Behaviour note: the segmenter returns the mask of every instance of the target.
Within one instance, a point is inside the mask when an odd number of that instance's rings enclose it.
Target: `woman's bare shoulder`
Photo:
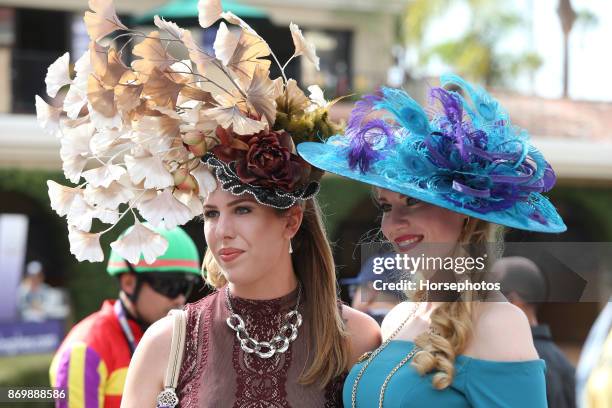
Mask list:
[[[472,338],[464,354],[474,357],[487,360],[504,361],[523,361],[537,359],[538,355],[533,343],[530,325],[522,310],[509,302],[481,302],[476,309]]]
[[[355,363],[359,356],[378,347],[381,342],[380,328],[377,322],[370,316],[343,304],[343,309],[342,313],[346,323],[346,328],[349,334],[351,345],[351,365]]]
[[[414,302],[402,302],[393,307],[385,317],[381,325],[382,340],[386,340],[390,336],[411,313],[414,307]]]

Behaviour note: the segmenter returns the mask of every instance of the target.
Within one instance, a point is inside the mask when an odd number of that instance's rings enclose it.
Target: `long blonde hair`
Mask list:
[[[412,364],[421,375],[436,371],[432,379],[433,387],[440,390],[449,386],[452,382],[455,374],[454,363],[456,356],[462,353],[471,337],[474,319],[474,303],[470,299],[479,299],[482,294],[468,291],[462,299],[444,303],[435,309],[431,315],[430,331],[416,337],[415,344],[422,349],[414,357]],[[458,241],[458,247],[462,244],[479,244],[502,243],[503,227],[474,218],[469,218],[465,224]],[[494,252],[488,254],[488,264],[492,263],[498,254]],[[472,276],[473,280],[481,280],[476,276]],[[420,297],[423,292],[414,295]]]
[[[309,350],[313,356],[310,365],[304,369],[299,380],[301,384],[307,385],[316,384],[323,387],[342,374],[348,369],[349,354],[348,345],[348,336],[341,316],[337,293],[335,267],[331,248],[327,239],[318,203],[313,199],[308,199],[303,205],[304,214],[301,226],[292,240],[293,253],[292,262],[294,270],[303,285],[306,300],[305,305],[307,311],[306,315],[310,317]],[[203,265],[203,276],[207,283],[216,288],[223,287],[227,282],[211,251],[207,249]],[[285,211],[279,210],[279,216]]]

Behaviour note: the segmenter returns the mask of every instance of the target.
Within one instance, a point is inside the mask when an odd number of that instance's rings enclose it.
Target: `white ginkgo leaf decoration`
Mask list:
[[[240,40],[241,32],[234,32],[228,29],[227,25],[223,21],[219,26],[213,46],[215,51],[215,55],[224,65],[228,65]]]
[[[119,214],[116,209],[96,208],[93,214],[93,218],[97,218],[102,222],[108,224],[116,224],[119,220]]]
[[[268,96],[274,92],[275,83],[269,79],[268,70],[260,66],[257,66],[253,78],[247,91],[247,100],[256,111],[262,114],[267,121],[270,127],[274,126],[276,115],[276,100]]]
[[[190,209],[192,218],[199,216],[203,213],[203,204],[200,198],[195,193],[191,192],[187,192],[179,190],[176,190],[174,193],[176,199],[187,206]]]
[[[70,251],[75,256],[78,261],[100,262],[105,258],[100,244],[100,233],[92,233],[81,231],[72,226],[68,227],[69,232],[68,236],[70,244]]]
[[[174,197],[171,189],[165,189],[162,193],[158,194],[155,198],[142,202],[138,205],[138,209],[142,216],[155,227],[163,227],[169,230],[184,224],[193,218],[190,208],[185,205]]]
[[[88,204],[97,206],[108,209],[116,209],[121,204],[126,203],[134,197],[134,191],[115,181],[110,184],[108,188],[101,187],[95,188],[90,185],[86,186],[83,193],[85,199]]]
[[[230,12],[223,12],[221,0],[198,0],[198,21],[203,28],[219,24],[212,52],[209,46],[200,46],[191,32],[157,15],[152,19],[157,30],[147,33],[129,29],[119,20],[112,0],[88,0],[90,10],[85,13],[84,22],[91,41],[87,50],[76,62],[72,73],[69,54],[65,53],[50,65],[45,78],[46,90],[50,98],[35,97],[37,118],[44,132],[60,137],[60,154],[64,174],[76,187],[67,187],[49,180],[48,189],[52,209],[67,219],[72,252],[81,260],[102,260],[100,237],[131,216],[136,224],[130,232],[112,244],[114,249],[133,263],[141,262],[141,256],[149,263],[167,250],[168,242],[141,220],[171,229],[203,213],[203,199],[217,188],[218,180],[202,161],[204,155],[220,145],[229,149],[245,149],[245,143],[235,135],[251,137],[277,129],[276,118],[280,111],[290,119],[308,113],[308,109],[325,109],[329,106],[319,88],[311,88],[310,100],[293,80],[288,80],[285,71],[288,61],[282,66],[265,40],[243,20]],[[295,47],[294,57],[303,55],[318,67],[319,61],[313,44],[308,42],[297,25],[291,24],[290,28]],[[116,48],[118,37],[134,43],[131,54],[137,58],[126,66],[126,47]],[[274,80],[270,76],[270,66],[275,63],[282,75]],[[306,121],[313,115],[304,115]],[[104,230],[98,233],[91,228]]]
[[[89,144],[95,130],[95,127],[90,123],[85,123],[76,127],[63,129],[62,135],[60,141],[65,153],[59,152],[63,155],[79,155],[86,156],[90,153]]]
[[[257,34],[254,29],[243,20],[230,11],[222,12],[220,17],[224,19],[230,23],[239,26],[248,32],[257,35]]]
[[[221,0],[199,0],[198,5],[198,17],[199,25],[203,28],[207,28],[214,24],[221,17],[222,9]]]
[[[52,135],[57,133],[59,129],[59,118],[61,113],[61,109],[53,107],[45,102],[40,96],[36,95],[35,98],[36,113],[38,122],[42,129],[47,133]]]
[[[312,85],[307,88],[310,93],[309,97],[312,102],[316,105],[320,107],[324,107],[327,105],[327,101],[325,100],[323,90],[317,85]]]
[[[118,180],[122,175],[126,173],[126,169],[124,167],[108,163],[97,168],[88,170],[82,173],[83,178],[94,188],[101,187],[108,188],[112,182]]]
[[[217,183],[216,179],[212,174],[210,170],[204,165],[200,164],[197,168],[191,171],[191,175],[195,178],[198,185],[199,193],[201,197],[205,198],[217,188]]]
[[[130,155],[126,155],[124,158],[129,176],[133,183],[137,184],[144,180],[144,185],[145,189],[155,188],[158,189],[163,189],[172,186],[174,182],[172,175],[166,168],[164,164],[160,158],[155,156],[136,158]]]
[[[316,49],[314,45],[306,40],[303,35],[301,29],[295,24],[291,22],[290,27],[291,33],[295,47],[294,56],[298,56],[303,55],[314,64],[317,70],[321,69],[319,65],[320,60],[316,53]]]
[[[107,128],[95,133],[91,138],[89,143],[89,147],[92,153],[96,155],[100,155],[107,151],[122,135],[122,132],[112,129],[107,129]]]
[[[69,68],[70,55],[67,51],[53,63],[48,68],[45,80],[47,94],[51,97],[54,98],[62,87],[71,83],[72,81],[70,77]]]
[[[81,195],[82,189],[67,187],[50,180],[47,181],[49,199],[50,197],[51,207],[59,216],[63,216],[67,215],[76,196]]]
[[[228,129],[231,125],[234,132],[240,135],[245,135],[257,133],[265,129],[267,123],[249,118],[241,111],[237,105],[212,108],[208,110],[207,115],[218,122],[223,127]]]
[[[65,176],[70,181],[75,184],[79,183],[84,168],[87,163],[87,158],[80,156],[72,156],[68,157],[62,158],[62,169]]]
[[[81,231],[89,232],[91,229],[92,219],[96,217],[96,208],[88,204],[84,199],[82,195],[75,196],[71,206],[67,214],[67,219],[68,225],[70,225]]]
[[[125,30],[129,29],[121,23],[116,13],[112,0],[89,0],[89,8],[94,12],[85,12],[84,20],[89,37],[94,41],[97,41],[109,34],[120,29]]]
[[[87,103],[87,93],[88,77],[93,71],[91,64],[90,50],[88,50],[83,55],[75,64],[75,69],[76,75],[64,100],[63,107],[69,118],[73,119],[77,118],[78,114]]]
[[[108,117],[101,113],[95,110],[89,101],[87,105],[89,113],[89,117],[91,121],[97,129],[112,128],[118,128],[118,129],[122,127],[122,121],[121,116],[118,112],[114,116]]]
[[[163,236],[152,230],[136,220],[134,226],[123,236],[110,244],[111,248],[119,254],[123,258],[132,264],[137,265],[141,259],[141,254],[147,264],[153,263],[157,257],[161,256],[168,250],[168,242]]]
[[[180,39],[184,30],[179,27],[176,23],[170,21],[166,21],[163,17],[159,17],[158,15],[154,15],[154,25],[161,29],[167,32],[176,39]]]

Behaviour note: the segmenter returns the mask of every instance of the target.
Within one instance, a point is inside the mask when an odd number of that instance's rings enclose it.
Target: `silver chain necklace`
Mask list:
[[[283,353],[287,351],[291,342],[293,342],[298,336],[298,329],[302,324],[303,320],[301,315],[298,310],[302,290],[301,283],[298,282],[298,289],[297,300],[295,308],[285,315],[285,323],[280,329],[278,334],[268,341],[258,341],[251,337],[248,332],[243,318],[234,311],[231,304],[229,286],[226,286],[226,302],[230,315],[226,320],[227,325],[236,332],[236,336],[240,344],[241,349],[246,353],[250,354],[254,354],[261,358],[266,359],[271,357],[278,353]]]

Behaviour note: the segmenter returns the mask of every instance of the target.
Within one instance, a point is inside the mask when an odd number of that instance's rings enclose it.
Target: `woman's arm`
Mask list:
[[[349,334],[351,352],[349,359],[349,367],[352,367],[357,361],[360,356],[366,352],[371,351],[378,347],[381,342],[380,328],[377,322],[371,317],[364,313],[343,305],[343,316],[346,321],[347,330]]]
[[[164,378],[168,363],[173,329],[173,322],[172,317],[165,317],[149,327],[138,345],[130,363],[120,408],[156,407],[157,394],[162,391]]]

